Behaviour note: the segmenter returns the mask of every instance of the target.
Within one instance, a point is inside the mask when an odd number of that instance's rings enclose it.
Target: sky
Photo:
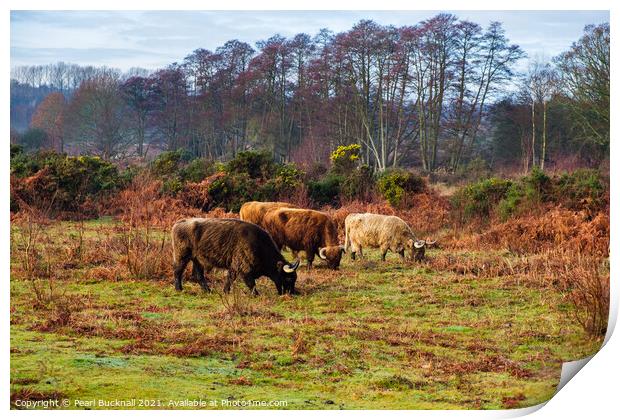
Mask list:
[[[338,33],[349,29],[361,19],[372,19],[381,24],[391,24],[396,26],[413,25],[442,11],[11,11],[11,66],[55,63],[61,61],[83,65],[108,66],[125,71],[134,66],[154,70],[174,62],[179,62],[197,48],[215,49],[231,39],[237,39],[252,45],[277,33],[288,38],[302,32],[314,35],[323,27]],[[511,42],[520,45],[530,58],[548,59],[568,49],[581,35],[585,25],[609,22],[609,11],[446,11],[464,19],[470,20],[485,27],[492,21],[501,21]],[[524,59],[518,67],[527,65]]]

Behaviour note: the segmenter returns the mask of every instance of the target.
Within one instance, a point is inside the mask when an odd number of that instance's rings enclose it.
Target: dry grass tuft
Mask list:
[[[603,256],[609,256],[609,217],[607,213],[601,212],[593,216],[585,211],[576,212],[557,207],[541,214],[525,216],[512,219],[506,222],[493,225],[481,233],[466,234],[459,237],[448,237],[442,240],[442,244],[453,249],[499,249],[504,248],[517,253],[539,253],[547,250],[556,249]]]
[[[295,357],[301,354],[303,354],[307,353],[308,349],[308,344],[305,339],[304,336],[303,332],[298,332],[295,338],[292,346],[291,349],[292,356]]]
[[[608,269],[602,269],[600,264],[592,263],[588,263],[579,268],[574,274],[572,278],[570,298],[576,307],[574,315],[578,323],[592,336],[606,335],[609,314],[610,296],[610,278]]]
[[[230,379],[229,382],[230,384],[235,385],[249,386],[253,385],[253,382],[249,379],[243,376],[239,376],[241,377]]]
[[[121,221],[130,226],[143,226],[147,225],[155,227],[169,228],[179,219],[191,216],[198,217],[202,214],[200,210],[186,206],[181,199],[175,198],[162,194],[162,183],[158,180],[152,179],[146,176],[135,177],[129,186],[114,197],[109,204],[111,213],[116,215]]]

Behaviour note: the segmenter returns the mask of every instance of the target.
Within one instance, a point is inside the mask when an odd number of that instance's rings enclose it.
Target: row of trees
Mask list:
[[[514,161],[514,156],[521,156],[521,166],[525,171],[533,167],[544,168],[550,152],[555,158],[577,153],[588,163],[595,164],[608,154],[610,141],[609,115],[610,103],[610,35],[608,23],[596,26],[590,25],[585,28],[583,37],[573,44],[570,49],[548,62],[537,60],[532,61],[526,74],[520,80],[519,91],[496,102],[489,111],[490,124],[493,129],[494,156],[503,162]]]
[[[78,88],[83,82],[111,71],[118,73],[118,70],[112,69],[106,67],[84,66],[63,62],[53,63],[54,64],[26,66],[17,66],[11,69],[11,79],[34,88],[48,87],[61,92],[66,95],[70,94]],[[148,76],[150,72],[144,68],[132,68],[124,75],[125,77],[138,76]]]
[[[59,62],[54,64],[27,66],[17,66],[11,69],[11,128],[22,131],[28,128],[35,110],[35,106],[41,103],[45,97],[51,93],[58,92],[62,93],[66,98],[70,98],[83,82],[108,74],[113,73],[124,79],[134,76],[148,76],[151,72],[140,68],[133,68],[123,74],[118,70],[104,67],[84,66]]]
[[[339,145],[355,143],[362,144],[362,160],[379,171],[398,166],[418,166],[429,172],[441,167],[453,171],[487,149],[499,156],[506,150],[516,150],[524,167],[544,165],[550,138],[560,143],[570,141],[605,148],[609,143],[609,25],[587,27],[583,38],[552,63],[538,63],[524,79],[516,76],[512,67],[525,55],[521,49],[509,42],[500,23],[491,23],[486,29],[448,14],[440,14],[415,26],[393,27],[363,19],[350,30],[337,34],[323,29],[314,37],[301,33],[289,39],[277,35],[256,44],[256,50],[248,44],[234,40],[213,51],[198,49],[181,61],[149,75],[138,69],[124,75],[113,69],[87,69],[66,65],[15,68],[13,76],[19,83],[56,89],[39,104],[30,124],[46,133],[47,146],[63,151],[67,144],[112,159],[131,154],[145,156],[152,148],[172,150],[184,148],[196,156],[212,159],[229,159],[243,149],[258,148],[271,150],[276,160],[302,162],[327,161],[329,152]],[[557,137],[548,137],[559,121],[570,122]],[[519,93],[506,98],[507,85],[520,86]]]

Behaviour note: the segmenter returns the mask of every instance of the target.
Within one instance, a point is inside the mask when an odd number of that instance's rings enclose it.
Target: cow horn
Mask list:
[[[324,247],[319,249],[319,256],[320,258],[325,260],[327,258],[325,254],[326,248]]]
[[[425,241],[423,240],[416,240],[414,243],[414,247],[418,249],[424,247],[425,243]]]
[[[287,264],[288,265],[284,265],[283,270],[287,273],[291,273],[295,271],[298,267],[301,261],[297,260],[291,265]]]
[[[434,241],[428,240],[426,240],[426,245],[433,245],[438,241],[436,240],[432,240]]]

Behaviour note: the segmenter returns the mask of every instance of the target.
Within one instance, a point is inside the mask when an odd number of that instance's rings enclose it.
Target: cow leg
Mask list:
[[[399,254],[400,256],[401,262],[405,262],[405,251],[404,249],[400,251],[399,250]]]
[[[195,259],[196,258],[192,259],[192,279],[197,282],[200,283],[200,269],[199,269],[197,260]]]
[[[175,284],[175,288],[178,292],[182,290],[182,279],[185,269],[191,258],[190,252],[186,251],[181,256],[180,254],[178,260],[174,262],[173,266],[174,270]]]
[[[363,251],[361,246],[359,246],[357,250],[357,251],[359,254],[360,260],[364,259]]]
[[[203,290],[210,293],[210,289],[206,280],[204,273],[204,269],[203,265],[199,262],[197,258],[192,259],[193,266],[193,270],[194,274],[200,285]]]
[[[226,282],[224,287],[224,291],[225,293],[229,293],[232,285],[236,277],[236,274],[231,270],[229,270],[228,273]]]
[[[361,249],[361,247],[356,244],[357,243],[351,242],[350,249],[351,247],[351,259],[354,260],[356,259],[356,255]],[[360,259],[361,257],[361,252],[360,253]]]
[[[246,275],[242,277],[245,283],[250,290],[253,295],[257,297],[258,293],[256,289],[256,282],[252,275]]]
[[[315,258],[315,252],[306,250],[305,253],[306,251],[307,266],[308,270],[310,270],[312,269],[312,265]]]
[[[384,261],[386,260],[386,255],[388,251],[389,250],[385,248],[381,248],[381,260]]]

